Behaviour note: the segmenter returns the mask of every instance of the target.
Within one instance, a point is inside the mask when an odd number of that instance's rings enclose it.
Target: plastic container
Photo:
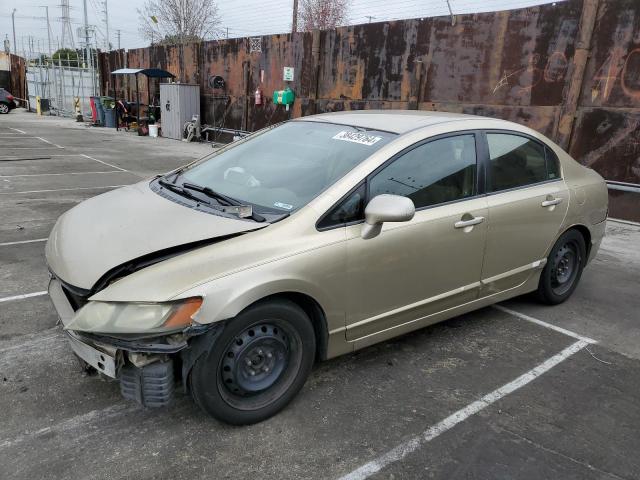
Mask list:
[[[104,126],[108,128],[116,128],[117,116],[115,107],[103,107],[104,109],[104,115],[105,121]]]
[[[149,136],[154,138],[158,137],[158,125],[156,124],[150,124],[148,125],[149,131]]]
[[[116,127],[115,121],[115,117],[111,118],[112,115],[109,109],[113,109],[113,115],[115,115],[115,100],[111,97],[105,96],[101,96],[96,104],[99,113],[101,125],[112,128]]]
[[[97,109],[97,106],[99,97],[91,96],[90,99],[90,104],[92,115],[92,119],[93,123],[98,123],[99,121],[99,117]]]
[[[99,97],[97,97],[95,103],[95,107],[97,115],[97,121],[100,125],[104,125],[105,123],[105,112],[104,107]]]

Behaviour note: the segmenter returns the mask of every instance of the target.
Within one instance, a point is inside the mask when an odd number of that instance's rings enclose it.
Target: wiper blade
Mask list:
[[[181,187],[203,193],[208,196],[217,200],[221,203],[228,205],[242,205],[242,203],[237,200],[220,193],[216,192],[209,187],[203,186],[188,182],[184,182]]]
[[[171,182],[169,182],[163,179],[159,179],[158,182],[161,186],[170,190],[183,196],[204,204],[210,205],[210,202],[202,199],[192,194],[183,188]]]
[[[229,206],[246,207],[243,203],[235,199],[215,191],[208,187],[187,182],[183,182],[182,188],[197,191],[206,195],[207,196],[216,200],[220,203]],[[247,216],[257,222],[264,222],[266,218],[252,211],[254,210],[249,206],[251,209],[251,214]],[[238,213],[240,216],[239,210]]]

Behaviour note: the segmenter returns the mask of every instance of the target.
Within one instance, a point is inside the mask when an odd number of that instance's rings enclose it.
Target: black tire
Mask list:
[[[7,114],[10,112],[11,108],[8,104],[4,102],[0,102],[0,114]]]
[[[229,321],[209,352],[198,359],[191,371],[189,378],[191,393],[197,405],[204,411],[218,420],[235,425],[251,424],[267,419],[281,410],[291,401],[303,386],[313,365],[316,347],[314,329],[308,316],[297,304],[283,299],[260,302],[244,311],[235,318]]]
[[[558,239],[547,258],[547,262],[541,274],[537,294],[540,301],[550,305],[560,304],[569,298],[575,289],[581,277],[586,260],[586,248],[584,238],[580,232],[572,229],[567,231]]]

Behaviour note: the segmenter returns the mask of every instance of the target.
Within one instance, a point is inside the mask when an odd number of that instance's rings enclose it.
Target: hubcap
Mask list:
[[[287,336],[282,327],[268,323],[263,323],[248,328],[235,337],[226,350],[222,360],[221,375],[223,384],[228,391],[235,395],[244,397],[257,394],[267,389],[276,383],[285,369],[289,359],[290,350]]]
[[[559,248],[553,260],[551,280],[553,291],[560,296],[570,289],[575,279],[578,269],[578,263],[580,260],[577,247],[573,242],[569,242]]]
[[[8,106],[4,104],[0,104],[0,113],[7,113],[9,110]]]

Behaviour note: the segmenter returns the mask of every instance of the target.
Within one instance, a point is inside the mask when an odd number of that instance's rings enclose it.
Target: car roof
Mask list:
[[[420,128],[455,121],[486,119],[495,121],[497,119],[473,115],[445,112],[406,110],[359,110],[355,111],[333,112],[298,118],[297,121],[311,121],[341,124],[401,134]],[[511,123],[504,121],[505,124]]]

